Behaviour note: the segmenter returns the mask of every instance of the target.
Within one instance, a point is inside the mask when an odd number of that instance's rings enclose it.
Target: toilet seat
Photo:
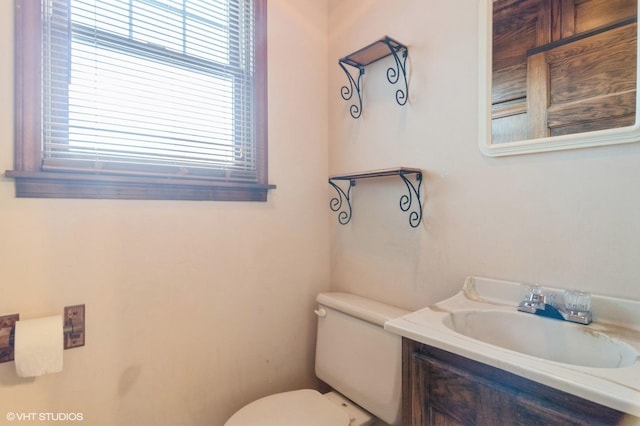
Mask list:
[[[350,422],[349,415],[320,393],[310,389],[304,389],[266,396],[247,405],[238,411],[226,422],[224,426],[348,426]]]

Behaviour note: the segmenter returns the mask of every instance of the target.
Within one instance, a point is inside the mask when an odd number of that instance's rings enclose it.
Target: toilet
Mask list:
[[[400,425],[401,418],[401,337],[384,330],[384,322],[405,315],[408,311],[348,293],[320,293],[317,297],[318,306],[315,312],[318,317],[315,371],[318,378],[329,385],[333,390],[325,394],[309,389],[290,391],[267,396],[248,404],[235,413],[223,426],[370,426],[383,424]]]

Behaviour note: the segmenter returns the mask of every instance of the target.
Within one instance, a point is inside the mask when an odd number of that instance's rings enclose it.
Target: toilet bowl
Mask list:
[[[257,400],[247,405],[234,414],[225,424],[225,426],[283,426],[288,425],[311,426],[370,426],[376,418],[360,408],[344,397],[333,391],[323,395],[317,391],[309,389],[298,390],[270,395]]]
[[[315,363],[316,376],[334,389],[324,395],[315,390],[307,389],[285,392],[267,396],[248,404],[235,413],[223,426],[370,426],[377,424],[399,425],[401,420],[401,337],[384,330],[384,322],[405,315],[408,311],[348,293],[322,293],[317,296],[318,307],[315,311],[318,317],[318,326]]]

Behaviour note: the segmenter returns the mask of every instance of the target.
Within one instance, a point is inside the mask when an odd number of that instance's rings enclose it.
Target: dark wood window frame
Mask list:
[[[41,45],[40,0],[16,0],[15,17],[15,145],[14,170],[6,171],[5,176],[15,179],[16,197],[49,198],[153,199],[176,200],[267,201],[267,191],[276,187],[268,183],[267,138],[267,0],[254,0],[256,17],[255,30],[255,52],[256,76],[254,97],[256,115],[257,183],[240,183],[190,178],[95,174],[68,172],[43,172],[41,168],[42,161],[41,94]]]

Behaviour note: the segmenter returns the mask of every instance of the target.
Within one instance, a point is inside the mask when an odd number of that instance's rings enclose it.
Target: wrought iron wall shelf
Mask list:
[[[386,57],[392,55],[395,61],[395,66],[392,66],[387,69],[387,79],[389,83],[394,85],[400,81],[400,76],[403,77],[404,86],[396,90],[396,100],[399,105],[405,105],[408,98],[408,86],[406,70],[406,62],[408,54],[408,48],[404,45],[394,40],[387,36],[357,51],[339,59],[339,65],[345,73],[349,81],[349,86],[341,86],[341,96],[346,102],[353,98],[354,92],[357,96],[357,100],[350,107],[350,113],[352,117],[356,119],[360,117],[362,112],[362,97],[361,86],[362,76],[364,75],[366,66]],[[357,74],[355,78],[347,66],[353,67],[357,70]]]
[[[356,181],[360,179],[375,178],[391,176],[399,176],[405,184],[407,188],[407,193],[402,195],[399,203],[400,209],[404,212],[409,212],[409,223],[411,227],[415,228],[420,224],[422,217],[422,203],[421,199],[422,171],[421,169],[403,167],[399,168],[388,169],[333,176],[328,179],[329,184],[335,189],[338,195],[330,200],[330,206],[331,210],[338,213],[338,223],[345,225],[350,222],[352,216],[351,193],[352,188],[356,185]],[[345,191],[337,182],[349,182]],[[415,178],[415,185],[409,178],[412,174]]]

